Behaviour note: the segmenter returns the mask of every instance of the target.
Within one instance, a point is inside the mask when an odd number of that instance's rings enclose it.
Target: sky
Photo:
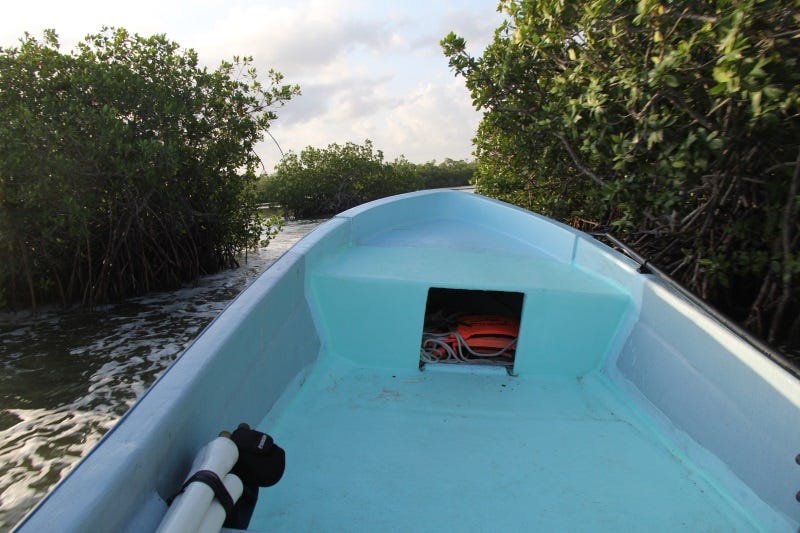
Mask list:
[[[469,52],[479,56],[502,21],[496,0],[140,0],[118,2],[106,0],[42,1],[31,0],[6,4],[0,23],[0,47],[14,47],[26,31],[38,37],[45,28],[54,28],[65,53],[87,34],[98,32],[104,26],[123,27],[142,36],[162,33],[185,48],[195,48],[203,65],[213,68],[236,55],[251,55],[264,80],[270,67],[284,74],[286,83],[299,84],[303,93],[278,110],[278,117],[269,130],[283,151],[299,152],[308,145],[321,148],[333,143],[373,141],[389,161],[402,155],[413,163],[472,158],[472,140],[481,114],[473,108],[463,78],[454,77],[438,42],[452,30],[466,38]],[[280,149],[268,137],[257,149],[266,168],[271,170],[281,157]]]

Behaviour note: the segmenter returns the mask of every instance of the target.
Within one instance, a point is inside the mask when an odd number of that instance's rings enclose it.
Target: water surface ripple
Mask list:
[[[176,291],[147,295],[91,313],[80,314],[51,311],[32,316],[20,313],[0,315],[0,363],[4,369],[0,377],[0,530],[9,530],[38,502],[131,406],[210,321],[251,281],[301,237],[318,225],[318,221],[289,222],[268,247],[249,254],[240,268],[201,278],[196,285]]]

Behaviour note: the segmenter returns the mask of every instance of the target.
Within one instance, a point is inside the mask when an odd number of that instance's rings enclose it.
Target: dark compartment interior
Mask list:
[[[421,341],[420,368],[427,364],[439,363],[492,365],[513,368],[524,294],[516,292],[490,291],[458,289],[431,288],[428,292],[424,324]]]

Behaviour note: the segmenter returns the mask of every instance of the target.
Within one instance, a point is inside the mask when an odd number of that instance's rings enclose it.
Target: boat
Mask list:
[[[100,442],[18,526],[20,531],[154,531],[170,516],[172,500],[211,445],[226,446],[232,430],[252,431],[284,451],[285,470],[277,483],[260,488],[246,528],[252,531],[679,531],[797,531],[800,520],[800,381],[791,367],[629,255],[589,235],[530,212],[473,193],[439,190],[390,197],[348,210],[318,227],[266,270],[215,319]],[[220,504],[215,491],[203,505]]]

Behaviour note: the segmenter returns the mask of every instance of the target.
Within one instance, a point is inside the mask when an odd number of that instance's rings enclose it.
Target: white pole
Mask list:
[[[217,499],[214,499],[211,504],[197,532],[198,533],[219,533],[226,518],[226,512],[224,508]],[[243,490],[243,482],[233,473],[224,476],[223,483],[231,496],[234,503],[241,497]]]
[[[214,491],[207,485],[200,482],[193,482],[188,485],[181,494],[175,498],[158,528],[156,533],[195,533],[201,525],[214,497]],[[227,437],[217,437],[198,452],[187,479],[200,470],[209,470],[214,472],[222,479],[228,474],[238,459],[238,450],[236,444]]]

